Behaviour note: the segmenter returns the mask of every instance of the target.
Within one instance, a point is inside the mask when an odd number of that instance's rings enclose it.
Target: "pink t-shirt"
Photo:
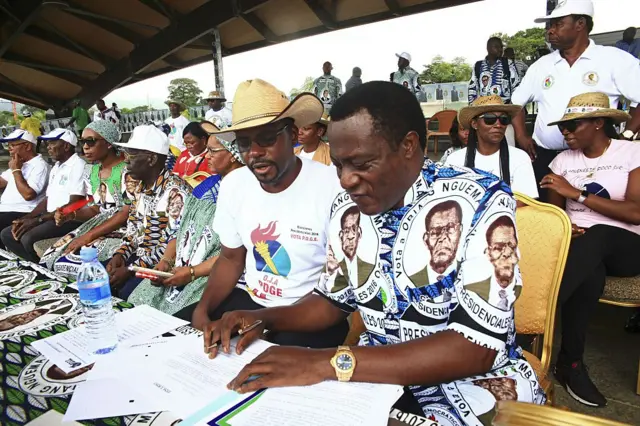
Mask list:
[[[602,157],[590,159],[583,154],[581,150],[567,150],[558,155],[549,166],[554,173],[565,177],[570,184],[576,188],[586,190],[603,198],[614,200],[623,201],[626,193],[629,173],[640,166],[640,144],[623,140],[612,140],[609,148]],[[599,224],[609,225],[625,229],[640,235],[640,226],[630,224],[610,218],[594,211],[573,200],[567,200],[566,210],[571,222],[580,227],[587,228]],[[589,177],[590,172],[594,174]]]

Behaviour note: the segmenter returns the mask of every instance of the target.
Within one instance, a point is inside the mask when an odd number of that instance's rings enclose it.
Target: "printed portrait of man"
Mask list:
[[[478,386],[490,392],[497,401],[511,400],[516,401],[518,397],[516,385],[516,381],[511,378],[504,377],[500,378],[494,378],[477,380],[473,381],[474,385]]]
[[[170,225],[173,229],[178,224],[184,204],[184,200],[182,195],[179,191],[174,189],[170,193],[168,198],[167,207],[167,214],[170,221]]]
[[[66,245],[72,241],[74,237],[74,233],[70,233],[61,238],[57,241],[54,243],[52,247],[56,249],[60,248]]]
[[[354,205],[345,210],[340,219],[340,227],[339,238],[341,243],[341,247],[344,254],[344,258],[339,265],[344,274],[348,276],[348,281],[355,284],[358,287],[365,283],[373,270],[374,265],[365,262],[358,258],[357,253],[362,236],[362,229],[360,225],[361,218],[361,214],[358,208]],[[339,282],[344,280],[336,280],[336,286]],[[346,285],[341,284],[344,288]],[[335,286],[333,291],[336,291]]]
[[[487,88],[489,84],[489,81],[490,79],[488,75],[483,75],[481,79],[481,81],[483,88]]]
[[[41,306],[29,311],[9,316],[1,320],[0,321],[0,332],[9,331],[21,326],[28,324],[45,315],[50,314],[57,314],[61,315],[69,311],[72,307],[72,303],[68,301],[63,301],[60,303],[53,303],[52,306]]]
[[[423,235],[423,242],[430,254],[430,260],[426,268],[410,278],[416,287],[420,287],[440,281],[454,270],[456,266],[456,257],[462,233],[462,210],[460,204],[453,200],[448,200],[434,206],[425,217],[425,231]]]
[[[136,190],[139,184],[139,181],[135,180],[128,172],[125,176],[125,189],[128,196],[132,199],[137,198],[138,194]]]
[[[98,190],[99,198],[102,205],[106,204],[107,196],[107,186],[105,183],[101,183]]]

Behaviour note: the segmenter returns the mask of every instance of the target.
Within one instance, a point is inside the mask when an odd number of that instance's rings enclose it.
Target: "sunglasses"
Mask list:
[[[581,120],[571,120],[573,121],[569,121],[563,122],[558,124],[559,131],[562,133],[566,130],[567,132],[572,133],[576,131],[579,124]]]
[[[238,149],[241,153],[245,153],[249,151],[253,142],[254,142],[259,146],[263,148],[267,148],[272,146],[276,143],[278,138],[289,127],[289,123],[282,128],[274,133],[260,134],[254,139],[246,137],[240,137],[236,139],[236,142]]]
[[[507,115],[498,116],[494,114],[485,114],[480,116],[477,118],[482,118],[486,124],[490,126],[495,125],[497,121],[499,121],[501,125],[505,126],[510,125],[512,121],[511,116]]]
[[[82,138],[78,141],[82,147],[83,146],[86,145],[85,144],[90,147],[91,147],[95,146],[98,141],[104,141],[107,139],[101,138]]]

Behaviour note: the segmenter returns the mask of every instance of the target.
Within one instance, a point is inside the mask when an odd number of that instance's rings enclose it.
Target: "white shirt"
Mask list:
[[[119,120],[115,112],[111,109],[108,109],[108,108],[103,111],[102,112],[98,110],[94,111],[93,121],[108,120],[117,125],[119,122]]]
[[[516,147],[509,146],[509,160],[510,184],[511,188],[514,192],[518,192],[533,198],[538,198],[538,187],[530,158],[526,152]],[[480,152],[476,152],[475,163],[475,168],[491,173],[501,178],[500,155],[500,150],[489,156],[482,155]],[[467,149],[466,147],[449,155],[446,161],[446,165],[453,165],[463,167],[465,163]]]
[[[301,158],[312,160],[314,155],[315,155],[315,151],[309,152],[304,151],[304,149],[300,151],[301,152],[297,155]]]
[[[49,184],[46,191],[47,201],[47,211],[52,212],[61,207],[69,203],[71,195],[86,195],[85,187],[83,178],[86,162],[76,154],[73,154],[68,160],[63,163],[57,162],[51,170],[49,177]]]
[[[205,115],[205,120],[211,122],[216,125],[219,129],[223,129],[232,125],[232,112],[228,108],[224,107],[218,111],[214,111],[212,108],[208,110]]]
[[[176,118],[168,117],[164,122],[169,125],[171,130],[168,136],[171,145],[177,147],[180,151],[184,151],[186,148],[183,141],[183,134],[184,128],[191,122],[185,117],[181,115]]]
[[[577,61],[570,67],[567,61],[556,51],[541,58],[531,66],[512,97],[513,104],[524,105],[534,101],[540,103],[533,138],[540,147],[553,150],[563,150],[568,148],[561,133],[556,126],[549,127],[547,124],[558,120],[563,116],[571,97],[588,92],[601,92],[609,95],[611,108],[617,108],[619,99],[622,95],[634,103],[640,103],[640,61],[627,53],[614,47],[598,46],[592,40],[589,46]]]
[[[274,194],[264,191],[256,178],[247,167],[232,172],[222,180],[213,226],[214,231],[219,235],[222,245],[231,248],[245,246],[247,250],[245,278],[248,292],[256,303],[266,307],[290,305],[313,290],[325,266],[330,212],[335,196],[342,190],[334,170],[318,162],[302,159],[302,168],[296,180],[284,191]]]
[[[24,163],[21,169],[22,174],[30,188],[35,191],[37,195],[35,199],[30,201],[26,201],[19,192],[15,183],[14,177],[15,175],[10,169],[3,172],[0,177],[7,181],[7,185],[0,199],[0,212],[16,212],[29,213],[42,201],[45,196],[45,190],[48,180],[50,167],[40,154]]]

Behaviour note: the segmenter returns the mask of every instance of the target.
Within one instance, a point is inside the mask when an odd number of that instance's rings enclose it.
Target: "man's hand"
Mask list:
[[[517,140],[518,144],[518,146],[526,152],[527,152],[531,159],[531,162],[535,160],[537,155],[536,152],[536,144],[532,137],[528,136],[525,137]]]
[[[575,238],[585,234],[585,229],[583,228],[581,228],[574,224],[572,224],[572,238]]]
[[[23,166],[24,162],[18,155],[12,155],[8,165],[11,170],[21,170],[22,166]]]
[[[87,234],[77,237],[71,241],[64,251],[62,255],[67,255],[70,253],[74,253],[80,250],[83,246],[88,246],[93,240],[85,235]]]
[[[201,331],[203,331],[205,327],[210,321],[208,314],[205,308],[201,307],[203,303],[200,303],[196,308],[193,313],[192,317],[191,326]]]
[[[208,353],[210,358],[216,358],[219,346],[227,355],[230,351],[230,343],[231,335],[236,332],[251,325],[257,321],[262,319],[259,314],[259,311],[232,311],[224,314],[220,320],[213,322],[208,322],[203,328],[205,353]],[[242,336],[237,343],[235,352],[239,355],[253,342],[261,337],[265,329],[265,324],[264,322]],[[217,346],[211,347],[214,342],[220,342]]]
[[[285,346],[274,346],[269,348],[244,367],[236,377],[227,385],[229,389],[242,393],[253,392],[265,388],[313,385],[329,379],[336,376],[330,362],[335,350],[327,349],[320,350]]]
[[[106,269],[109,275],[110,282],[111,288],[118,289],[123,286],[126,281],[131,277],[131,273],[127,269],[125,261],[122,255],[116,254],[108,264]]]
[[[62,213],[62,209],[58,209],[57,208],[54,214],[54,218],[55,222],[58,227],[62,225],[70,220],[75,216],[75,212],[66,215]]]
[[[39,223],[37,218],[20,218],[22,219],[15,220],[12,224],[12,235],[15,240],[19,241],[25,233],[32,229],[36,227]]]

